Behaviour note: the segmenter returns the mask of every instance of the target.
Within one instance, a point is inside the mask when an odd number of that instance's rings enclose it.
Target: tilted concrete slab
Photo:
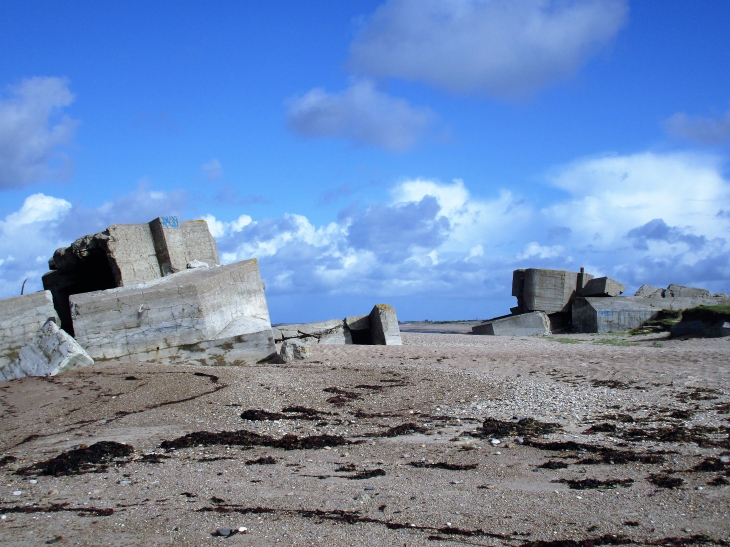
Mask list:
[[[730,305],[730,298],[716,297],[693,298],[687,297],[577,297],[573,303],[573,312],[572,319],[574,332],[585,333],[602,333],[627,330],[640,327],[643,323],[656,317],[659,312],[663,310],[679,311],[703,305]]]
[[[546,335],[551,334],[549,317],[543,312],[537,311],[516,315],[510,316],[494,320],[472,327],[472,333],[480,335],[511,336],[523,336]]]
[[[5,367],[17,358],[23,347],[30,343],[49,318],[58,319],[53,303],[51,291],[42,291],[21,296],[0,300],[0,368]]]
[[[664,297],[664,289],[646,284],[642,284],[636,292],[634,296],[639,297]]]
[[[267,305],[257,261],[253,259],[224,266],[188,270],[138,285],[70,296],[72,318],[77,340],[95,360],[110,359],[152,361],[163,360],[170,363],[190,363],[208,365],[238,365],[255,363],[273,356],[275,348]]]
[[[710,291],[705,289],[682,286],[674,284],[670,284],[665,292],[665,296],[676,297],[710,297],[711,295]]]
[[[9,380],[30,376],[54,376],[64,371],[86,366],[93,365],[94,361],[80,345],[68,334],[59,328],[55,318],[49,318],[28,345],[21,349],[17,358],[12,362],[0,370],[0,381]]]
[[[402,345],[402,341],[398,322],[395,310],[392,306],[385,304],[376,304],[369,315],[370,322],[371,340],[373,345]]]
[[[526,311],[542,311],[549,313],[570,311],[570,305],[576,294],[594,277],[590,274],[560,270],[535,269],[531,268],[524,271],[524,283],[522,308]]]
[[[580,292],[580,296],[595,296],[614,297],[618,296],[624,292],[626,288],[625,285],[615,280],[608,277],[602,277],[589,280]]]
[[[335,319],[325,321],[309,323],[282,325],[277,326],[283,340],[303,338],[314,338],[316,343],[325,344],[352,344],[352,340],[349,331],[342,320]]]

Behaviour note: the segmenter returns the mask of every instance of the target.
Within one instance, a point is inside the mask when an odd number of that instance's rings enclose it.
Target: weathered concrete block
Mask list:
[[[353,316],[349,316],[345,318],[344,322],[347,327],[350,331],[363,330],[370,330],[370,319],[369,315],[355,315]]]
[[[21,349],[17,358],[9,364],[0,370],[0,381],[32,376],[54,376],[65,371],[80,367],[92,365],[94,361],[72,337],[58,327],[55,318],[49,318],[28,345]]]
[[[254,363],[274,355],[275,349],[268,310],[257,262],[253,259],[215,268],[187,270],[143,284],[97,292],[71,295],[70,302],[76,338],[94,359],[115,359],[149,361],[164,359],[169,362],[189,362],[207,365],[233,365]]]
[[[17,358],[22,348],[32,341],[35,336],[49,318],[58,319],[53,304],[52,294],[48,291],[42,291],[21,296],[0,300],[0,368],[5,367]]]
[[[535,269],[531,268],[524,271],[523,306],[526,311],[542,311],[549,313],[570,311],[570,303],[577,293],[593,276],[589,274],[559,270]]]
[[[119,224],[107,227],[108,239],[106,243],[107,257],[108,264],[114,276],[115,284],[107,288],[127,286],[149,282],[162,276],[154,241],[148,224]]]
[[[284,339],[283,338],[281,331],[276,327],[272,327],[272,335],[274,339],[275,342],[280,342]]]
[[[625,285],[617,281],[607,277],[602,277],[589,280],[580,292],[581,296],[595,296],[614,297],[618,296],[624,292],[626,288]]]
[[[216,243],[209,231],[206,222],[202,220],[179,222],[176,216],[167,216],[152,220],[149,225],[161,273],[165,275],[185,270],[188,264],[194,260],[206,263],[210,266],[218,265],[219,261]]]
[[[284,341],[281,346],[280,355],[283,361],[286,363],[296,360],[302,360],[311,356],[312,351],[311,346],[317,343],[317,340],[313,338],[292,338]]]
[[[372,345],[402,345],[402,342],[397,317],[394,308],[386,304],[376,304],[369,315]]]
[[[550,322],[546,313],[538,311],[510,316],[494,320],[472,327],[473,334],[504,336],[523,336],[546,335],[550,335]]]
[[[705,289],[682,286],[674,284],[670,284],[665,292],[665,296],[674,297],[688,297],[692,298],[699,297],[711,297],[711,292]]]
[[[643,284],[637,291],[634,296],[647,298],[652,297],[664,297],[664,289],[646,284]]]
[[[709,306],[730,304],[730,298],[705,297],[701,298],[677,297],[618,297],[614,298],[594,297],[577,297],[573,303],[573,332],[588,333],[601,333],[626,330],[640,327],[643,323],[656,317],[661,310],[681,311],[703,305]]]

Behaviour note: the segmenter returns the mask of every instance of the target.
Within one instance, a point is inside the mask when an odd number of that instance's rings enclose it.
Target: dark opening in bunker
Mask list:
[[[371,332],[369,328],[365,329],[353,330],[350,331],[353,345],[372,345]]]
[[[74,335],[73,325],[69,303],[69,296],[71,295],[115,288],[117,284],[107,257],[106,249],[97,246],[92,248],[87,247],[79,249],[73,246],[66,249],[58,249],[49,263],[52,270],[43,276],[43,288],[52,292],[54,306],[61,321],[61,328],[72,336]]]

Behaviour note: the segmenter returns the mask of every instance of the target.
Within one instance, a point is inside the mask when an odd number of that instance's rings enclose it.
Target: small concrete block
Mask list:
[[[402,341],[397,317],[394,308],[386,304],[376,304],[369,315],[371,332],[372,345],[402,345]]]
[[[364,330],[370,329],[370,319],[369,315],[357,315],[353,316],[349,316],[345,318],[344,322],[347,327],[350,331]]]
[[[281,346],[280,355],[283,361],[286,363],[296,360],[302,360],[311,356],[311,345],[316,344],[317,340],[313,338],[305,338],[301,339],[289,339],[284,341]]]
[[[490,321],[473,327],[472,334],[504,336],[523,336],[546,335],[550,335],[550,321],[548,317],[544,312],[538,311],[534,312],[511,316]]]
[[[84,366],[92,365],[94,361],[74,339],[64,331],[59,328],[54,319],[48,319],[40,330],[30,343],[21,350],[16,360],[0,370],[0,380],[8,380],[30,376],[54,376],[64,371]]]
[[[664,289],[646,284],[642,284],[636,292],[634,296],[647,298],[654,297],[664,297]]]
[[[281,331],[276,327],[272,327],[272,334],[275,342],[280,342],[284,339],[283,338]]]
[[[674,284],[670,284],[666,291],[666,296],[677,297],[687,297],[694,298],[711,297],[711,292],[705,289],[682,286]]]
[[[52,293],[48,291],[42,291],[0,300],[0,369],[14,361],[18,356],[23,347],[30,343],[49,318],[58,319],[53,303]]]
[[[580,293],[583,296],[599,296],[614,297],[618,296],[624,292],[626,288],[625,285],[617,281],[607,277],[590,279]]]
[[[351,344],[352,342],[349,330],[345,328],[344,321],[337,319],[334,319],[325,321],[299,324],[281,325],[277,327],[281,334],[283,340],[310,337],[315,338],[315,343],[326,344]]]

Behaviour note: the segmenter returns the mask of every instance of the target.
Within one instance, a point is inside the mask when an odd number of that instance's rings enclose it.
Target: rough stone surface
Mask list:
[[[640,327],[643,323],[656,317],[659,312],[663,310],[681,311],[703,305],[713,306],[730,304],[730,298],[700,297],[696,298],[684,297],[619,297],[615,298],[593,297],[577,297],[573,303],[573,331],[580,333],[602,333],[625,330]]]
[[[625,285],[617,281],[607,277],[602,277],[600,278],[595,278],[588,281],[581,291],[581,296],[595,296],[614,297],[618,296],[624,292],[626,288]]]
[[[115,287],[128,286],[148,282],[162,276],[152,235],[148,224],[120,224],[110,226],[106,231],[108,235],[108,240],[106,244],[108,263],[114,275]]]
[[[393,307],[386,304],[376,304],[369,315],[370,320],[371,340],[373,345],[402,345],[400,330],[395,310]]]
[[[531,268],[524,271],[523,301],[518,305],[525,311],[542,311],[549,313],[570,311],[570,305],[574,297],[593,276],[588,274],[558,270],[535,269]]]
[[[639,297],[643,297],[647,298],[652,297],[664,297],[664,289],[646,284],[642,284],[636,292],[634,296]]]
[[[283,361],[286,363],[296,360],[303,360],[310,356],[312,351],[310,346],[317,343],[317,340],[313,338],[292,338],[284,341],[281,346],[280,355]]]
[[[674,284],[670,284],[666,290],[665,295],[671,297],[711,297],[711,292],[705,289],[682,286]]]
[[[31,342],[35,336],[49,318],[58,318],[53,305],[52,294],[48,291],[42,291],[21,296],[0,300],[0,368],[4,367],[16,359],[21,349]]]
[[[22,349],[16,359],[0,370],[0,381],[9,380],[30,376],[54,376],[64,371],[84,366],[92,365],[94,361],[72,337],[58,327],[55,318],[49,318],[29,344]]]
[[[533,312],[510,316],[490,321],[483,324],[472,327],[473,334],[504,336],[523,336],[546,335],[551,334],[549,317],[543,312],[537,311]]]
[[[274,339],[275,342],[280,342],[284,339],[283,338],[281,331],[276,327],[272,327],[272,335]]]
[[[171,363],[194,363],[208,365],[234,365],[255,363],[274,355],[275,349],[267,305],[257,263],[254,259],[214,268],[186,270],[145,284],[70,296],[71,310],[76,338],[94,359],[111,359],[153,361],[161,359]]]
[[[186,265],[186,269],[188,269],[209,268],[210,267],[208,263],[197,260],[193,260]]]

